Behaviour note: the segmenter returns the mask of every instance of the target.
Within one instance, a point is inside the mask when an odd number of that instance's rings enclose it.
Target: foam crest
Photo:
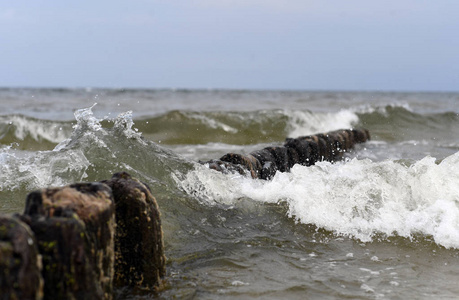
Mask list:
[[[356,113],[350,110],[341,110],[335,113],[315,113],[308,111],[291,111],[285,113],[289,117],[288,136],[295,137],[313,134],[319,132],[326,132],[336,130],[343,128],[352,128],[359,120],[359,119]]]
[[[392,102],[394,103],[381,104],[374,106],[368,104],[359,106],[355,109],[355,112],[359,114],[366,114],[377,113],[387,117],[389,116],[389,110],[398,109],[396,108],[401,108],[409,112],[414,112],[410,105],[406,102]]]
[[[101,120],[94,116],[94,114],[92,110],[97,104],[98,103],[94,103],[91,107],[76,110],[74,114],[76,121],[77,119],[77,124],[73,127],[75,131],[98,131],[102,129],[102,127],[100,123]]]
[[[16,138],[20,140],[24,140],[29,137],[36,141],[44,140],[55,143],[59,142],[68,137],[69,133],[65,124],[56,122],[39,120],[20,115],[13,115],[9,116],[0,116],[0,136],[3,138],[8,135],[9,128],[13,127],[13,131],[11,131],[12,137]]]
[[[98,103],[94,103],[91,107],[87,108],[79,109],[75,111],[74,115],[77,122],[73,127],[73,131],[71,137],[59,143],[54,149],[54,151],[60,151],[70,146],[80,140],[86,138],[92,139],[92,142],[97,144],[103,147],[107,147],[102,140],[96,137],[95,133],[106,135],[108,134],[102,127],[101,122],[98,118],[94,116],[92,109]]]
[[[235,204],[237,199],[242,197],[268,203],[287,202],[289,209],[289,216],[304,224],[313,224],[339,234],[354,237],[363,241],[371,241],[375,235],[412,237],[418,234],[432,237],[437,243],[447,247],[459,248],[459,196],[457,192],[457,183],[459,179],[459,152],[436,164],[433,157],[425,157],[409,167],[393,161],[373,162],[369,159],[363,160],[354,159],[348,162],[332,164],[327,162],[321,162],[312,167],[294,166],[289,173],[277,173],[271,181],[255,180],[236,175],[229,177],[198,169],[188,174],[186,178],[180,182],[187,192],[208,203],[216,203]]]
[[[213,118],[210,117],[203,114],[195,113],[191,113],[190,116],[191,117],[202,122],[204,124],[205,124],[211,128],[216,129],[221,129],[225,131],[226,132],[233,133],[237,133],[238,131],[237,129],[230,126]]]
[[[123,134],[128,138],[133,138],[138,139],[138,140],[143,142],[141,133],[140,132],[139,133],[137,128],[133,128],[134,125],[132,111],[128,111],[118,115],[116,119],[114,121],[114,129],[119,132]]]
[[[95,116],[92,110],[97,104],[96,102],[92,107],[80,109],[75,111],[74,115],[77,122],[73,127],[73,131],[71,137],[61,142],[55,147],[54,151],[59,151],[76,143],[83,145],[86,143],[85,147],[90,147],[93,143],[102,148],[109,148],[104,141],[106,136],[114,134],[121,134],[128,138],[134,138],[144,142],[141,138],[141,133],[137,129],[133,128],[134,122],[133,123],[132,111],[129,111],[119,114],[116,118],[107,120],[114,123],[113,130],[105,128],[103,128],[101,122],[108,118],[100,119]]]
[[[200,200],[204,204],[212,206],[218,204],[225,204],[229,205],[233,204],[236,199],[242,196],[237,185],[233,183],[244,184],[247,180],[247,178],[241,175],[234,174],[232,175],[227,175],[208,169],[208,166],[204,165],[196,164],[195,169],[185,174],[172,174],[172,176],[179,188],[180,188],[188,194]],[[228,176],[231,178],[228,182]]]

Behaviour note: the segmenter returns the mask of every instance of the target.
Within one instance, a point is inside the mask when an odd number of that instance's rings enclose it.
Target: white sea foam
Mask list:
[[[291,137],[314,134],[320,132],[325,132],[345,128],[351,128],[359,122],[359,114],[366,114],[377,113],[387,117],[389,114],[388,109],[392,108],[402,108],[411,112],[413,111],[407,102],[396,102],[394,103],[389,103],[376,106],[364,105],[346,109],[342,109],[336,112],[321,113],[317,112],[295,110],[293,111],[285,111],[285,112],[289,119],[288,134]]]
[[[427,157],[408,166],[392,161],[374,162],[368,159],[337,163],[321,162],[312,167],[294,166],[290,173],[277,173],[271,181],[255,180],[238,175],[223,175],[213,171],[199,168],[187,174],[183,180],[179,181],[184,190],[209,204],[220,203],[233,204],[241,197],[250,198],[256,201],[272,203],[287,202],[289,209],[289,216],[302,223],[313,224],[340,234],[357,238],[363,241],[370,241],[375,234],[396,235],[410,238],[415,234],[432,236],[436,243],[449,247],[459,248],[459,152],[443,160],[440,164],[435,164],[435,158]]]
[[[335,113],[314,113],[307,111],[290,111],[286,113],[289,118],[288,135],[291,137],[296,137],[304,135],[308,135],[320,132],[325,132],[345,128],[350,128],[357,123],[359,119],[356,113],[351,110],[341,110]]]

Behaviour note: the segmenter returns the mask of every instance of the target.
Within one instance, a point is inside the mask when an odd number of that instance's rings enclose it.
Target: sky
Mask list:
[[[114,1],[0,0],[0,87],[71,87],[230,89],[321,90],[420,91],[459,91],[459,0],[390,0],[382,1],[354,0],[277,0],[120,0]]]

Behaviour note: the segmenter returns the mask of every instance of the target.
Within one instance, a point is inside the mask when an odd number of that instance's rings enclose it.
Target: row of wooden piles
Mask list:
[[[154,290],[162,286],[166,270],[160,215],[156,200],[152,195],[147,185],[123,172],[115,174],[110,180],[91,183],[78,183],[58,188],[49,188],[33,192],[27,196],[24,214],[8,215],[0,214],[0,299],[112,299],[115,287],[129,287],[133,289]]]
[[[287,172],[296,164],[307,166],[313,165],[319,161],[327,161],[334,162],[342,159],[344,154],[354,148],[355,144],[363,143],[370,139],[369,131],[365,129],[343,129],[324,133],[299,137],[297,138],[287,138],[283,146],[273,146],[252,152],[247,155],[232,153],[226,154],[219,159],[202,162],[201,163],[207,165],[211,168],[224,173],[235,172],[242,174],[250,174],[252,178],[267,179],[272,178],[277,171],[283,172]]]

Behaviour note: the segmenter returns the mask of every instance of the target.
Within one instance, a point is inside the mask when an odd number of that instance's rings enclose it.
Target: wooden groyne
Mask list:
[[[0,215],[0,299],[112,299],[114,287],[128,287],[146,290],[154,290],[161,287],[165,274],[165,259],[160,214],[156,200],[147,186],[125,172],[115,174],[112,179],[93,183],[78,183],[63,187],[44,189],[30,193],[27,197],[24,213],[20,215]]]
[[[277,171],[283,172],[287,172],[296,164],[307,166],[313,165],[319,161],[327,161],[334,162],[342,159],[344,154],[352,150],[356,144],[365,142],[370,139],[370,134],[368,130],[364,129],[343,129],[324,133],[299,137],[297,138],[287,138],[285,142],[282,146],[273,146],[252,152],[246,155],[235,153],[230,153],[226,154],[219,159],[202,162],[201,163],[207,165],[212,169],[225,173],[232,172],[237,172],[241,174],[250,174],[251,178],[268,179],[272,178]]]

